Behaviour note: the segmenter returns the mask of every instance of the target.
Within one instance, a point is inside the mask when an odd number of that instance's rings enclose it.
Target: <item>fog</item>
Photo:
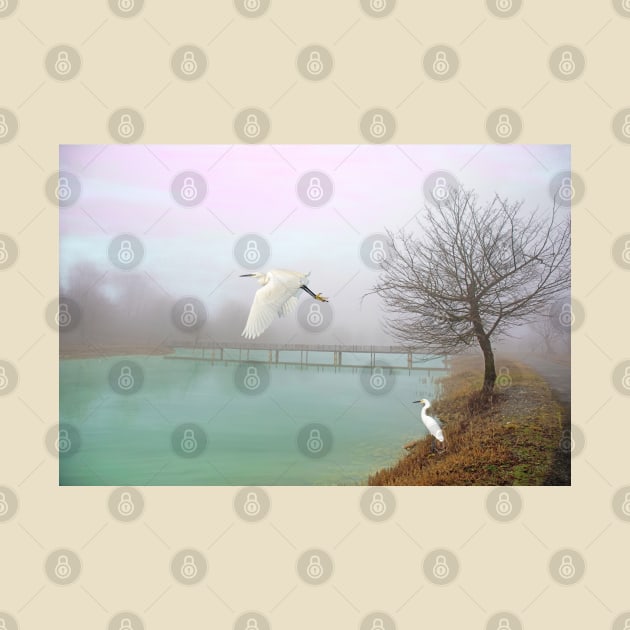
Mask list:
[[[184,147],[159,145],[146,148],[139,146],[67,146],[60,149],[60,171],[71,173],[80,184],[80,196],[60,211],[60,295],[76,302],[75,324],[62,334],[62,344],[106,346],[136,345],[156,347],[187,343],[243,341],[241,335],[258,283],[239,274],[276,268],[311,272],[309,287],[331,299],[320,311],[325,323],[316,329],[304,324],[308,307],[272,324],[256,343],[376,345],[396,343],[383,331],[381,303],[375,295],[367,295],[379,274],[365,260],[365,239],[405,226],[420,230],[426,199],[425,182],[437,171],[449,171],[463,187],[477,190],[481,203],[496,194],[524,202],[528,211],[551,208],[550,184],[555,176],[571,168],[568,146],[461,146],[288,146]],[[308,171],[322,172],[333,183],[332,197],[317,208],[304,203],[297,182]],[[200,174],[207,191],[200,202],[186,207],[174,198],[172,185],[183,170]],[[269,244],[269,257],[260,269],[244,265],[237,245],[248,234]],[[518,327],[504,343],[504,348],[546,348],[537,325]],[[132,235],[141,245],[132,268],[122,269],[114,261],[111,246],[126,235]],[[193,300],[198,321],[191,331],[177,324],[182,300]],[[566,340],[557,334],[552,342],[559,353],[566,349]],[[299,303],[318,304],[304,293]]]

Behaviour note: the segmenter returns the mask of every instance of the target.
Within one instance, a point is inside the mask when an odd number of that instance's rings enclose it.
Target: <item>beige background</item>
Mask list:
[[[0,397],[0,485],[11,487],[20,499],[17,515],[0,525],[0,609],[14,615],[21,628],[105,628],[116,612],[134,610],[149,628],[231,628],[240,613],[256,609],[268,617],[274,629],[356,628],[373,609],[389,612],[399,628],[483,628],[495,611],[512,611],[527,628],[607,628],[628,608],[629,524],[617,517],[611,505],[614,492],[630,483],[628,401],[613,387],[613,368],[630,355],[628,336],[618,333],[627,322],[629,275],[614,262],[610,247],[628,228],[627,193],[630,149],[612,133],[613,115],[630,104],[625,62],[630,56],[630,19],[618,14],[613,3],[527,0],[514,17],[499,19],[481,0],[452,2],[399,0],[391,14],[378,20],[365,14],[358,0],[272,0],[268,13],[257,19],[244,18],[229,0],[165,2],[147,0],[139,15],[126,19],[113,14],[106,1],[20,2],[14,13],[0,19],[0,107],[14,111],[19,121],[18,135],[0,148],[1,230],[19,243],[18,262],[0,274],[2,358],[16,365],[20,383],[10,395]],[[128,524],[114,520],[107,509],[111,488],[57,488],[57,460],[46,451],[44,435],[57,421],[57,334],[46,324],[44,311],[57,292],[57,210],[44,193],[45,180],[56,170],[59,143],[109,143],[108,118],[117,107],[133,107],[146,123],[142,143],[222,143],[238,141],[232,124],[239,110],[252,106],[266,111],[272,121],[268,143],[361,143],[360,114],[373,107],[385,107],[396,117],[395,143],[489,143],[485,122],[491,111],[506,105],[524,120],[520,143],[572,143],[574,171],[585,181],[585,195],[573,209],[573,295],[585,307],[586,321],[573,335],[573,419],[586,435],[586,447],[573,458],[573,488],[519,488],[524,508],[513,522],[497,523],[485,508],[489,488],[394,489],[397,511],[383,523],[371,523],[358,508],[363,488],[270,488],[271,508],[266,518],[256,523],[243,522],[232,507],[237,488],[145,488],[142,517]],[[295,567],[300,552],[317,546],[331,553],[336,568],[330,581],[314,588],[299,580]],[[174,580],[169,569],[172,556],[186,546],[204,551],[209,573],[199,585],[185,587]],[[208,54],[208,68],[202,80],[184,83],[171,72],[170,58],[177,46],[194,42]],[[315,42],[331,50],[336,64],[328,79],[310,83],[297,72],[295,60],[300,49]],[[47,555],[61,546],[76,550],[84,567],[77,582],[66,586],[53,585],[43,570]],[[440,42],[455,48],[461,62],[457,76],[444,83],[434,81],[423,72],[422,52]],[[79,49],[83,63],[79,76],[67,82],[53,81],[44,68],[45,52],[62,42]],[[438,546],[454,551],[461,568],[455,582],[438,588],[422,572],[423,556]],[[564,546],[578,551],[586,561],[585,577],[570,587],[554,582],[547,568],[551,555]],[[566,42],[577,46],[587,59],[584,73],[574,81],[561,82],[547,65],[553,48]]]

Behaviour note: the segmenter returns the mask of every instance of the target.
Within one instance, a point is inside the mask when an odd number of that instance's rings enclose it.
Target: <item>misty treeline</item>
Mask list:
[[[246,300],[252,299],[257,286],[243,285],[246,301],[240,301],[217,294],[193,296],[204,305],[207,317],[203,325],[191,332],[173,324],[173,309],[178,300],[191,296],[187,294],[177,295],[168,294],[152,274],[140,270],[128,271],[101,268],[86,262],[81,262],[72,267],[59,288],[61,299],[69,298],[78,305],[79,323],[65,331],[61,328],[60,343],[62,349],[69,350],[77,346],[154,348],[215,342],[224,343],[234,342],[243,343],[242,333],[251,304]],[[293,317],[289,317],[279,326],[271,327],[259,342],[273,344],[302,343],[304,333]],[[338,323],[334,333],[345,339],[353,340],[353,332]]]
[[[201,298],[207,313],[207,321],[193,332],[179,330],[173,323],[172,312],[176,301],[187,295],[170,295],[148,274],[141,271],[122,272],[117,270],[105,270],[88,263],[82,262],[71,269],[65,281],[60,287],[60,296],[71,299],[78,304],[80,315],[79,324],[69,332],[61,335],[61,346],[87,345],[106,346],[144,346],[175,345],[179,342],[188,343],[205,340],[239,340],[247,313],[240,302]]]

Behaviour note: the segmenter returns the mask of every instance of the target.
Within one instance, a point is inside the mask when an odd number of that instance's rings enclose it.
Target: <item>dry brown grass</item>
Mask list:
[[[497,388],[491,400],[486,401],[478,394],[482,381],[482,369],[476,358],[467,358],[456,361],[454,373],[443,380],[443,394],[433,407],[437,416],[444,422],[445,452],[433,453],[431,436],[417,442],[394,466],[376,472],[367,482],[371,485],[542,485],[549,480],[562,436],[562,408],[553,398],[547,383],[533,371],[521,364],[506,359],[496,363],[508,368],[512,382],[509,387]]]

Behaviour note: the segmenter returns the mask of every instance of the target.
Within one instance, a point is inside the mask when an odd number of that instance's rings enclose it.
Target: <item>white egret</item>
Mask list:
[[[290,314],[297,306],[299,290],[303,290],[315,299],[322,302],[329,301],[319,293],[315,294],[307,285],[310,274],[285,270],[275,269],[264,273],[258,273],[242,274],[241,277],[255,277],[262,286],[256,292],[242,336],[252,340],[259,337],[271,324],[277,316],[281,317]]]
[[[435,439],[442,443],[444,442],[444,437],[439,419],[436,417],[429,416],[425,411],[432,405],[426,398],[412,402],[422,404],[421,413],[421,420],[427,429]]]

